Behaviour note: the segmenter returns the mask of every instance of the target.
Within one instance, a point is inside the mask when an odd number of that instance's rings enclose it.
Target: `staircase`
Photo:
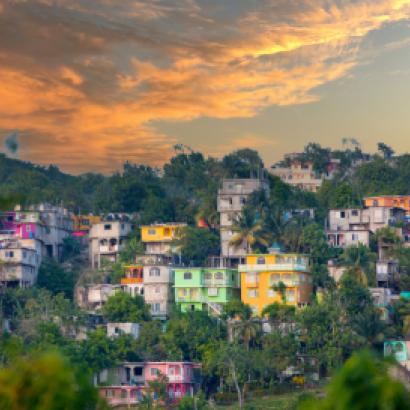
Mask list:
[[[217,303],[211,302],[207,302],[208,307],[209,311],[218,316],[220,316],[222,313],[223,309],[221,305]]]

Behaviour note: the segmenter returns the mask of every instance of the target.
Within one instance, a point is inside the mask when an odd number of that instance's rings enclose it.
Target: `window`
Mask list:
[[[157,267],[152,267],[151,269],[150,267],[149,275],[152,277],[159,277],[160,275],[160,269]]]
[[[276,273],[275,274],[271,274],[270,277],[270,284],[277,284],[280,280],[280,274]]]
[[[121,226],[121,230],[124,230],[125,228],[125,224],[122,223]]]
[[[184,275],[184,280],[191,280],[192,278],[192,273],[190,272],[185,272]]]
[[[257,264],[265,264],[265,258],[263,257],[258,257],[257,260]]]
[[[127,398],[127,390],[121,390],[121,398],[123,399]]]
[[[160,287],[158,286],[156,286],[155,289],[155,293],[159,294],[161,291]]]
[[[354,241],[358,241],[358,238],[359,240],[358,234],[354,233],[352,235],[352,240]]]
[[[241,197],[240,200],[240,204],[243,205],[246,203],[246,198],[245,197]]]
[[[6,251],[5,254],[6,257],[13,258],[14,256],[14,251]]]
[[[218,296],[218,288],[208,288],[208,296],[210,296],[214,297]]]
[[[161,308],[160,303],[154,303],[151,305],[151,309],[153,313],[157,313],[161,311]]]
[[[111,224],[105,224],[104,226],[104,230],[111,230],[112,227]]]
[[[252,272],[248,272],[247,274],[246,272],[246,282],[249,283],[255,283],[257,279],[257,277],[256,273]]]
[[[223,280],[224,276],[223,272],[216,272],[215,275],[215,279],[218,280]]]
[[[25,228],[26,228],[26,232],[31,232],[31,226],[30,225],[26,225]]]
[[[268,297],[274,298],[274,296],[275,298],[277,294],[275,290],[271,289],[269,289],[267,293]]]
[[[106,397],[109,398],[113,397],[113,391],[111,389],[107,389],[105,393]]]
[[[345,218],[345,211],[340,211],[340,218]]]
[[[156,230],[154,229],[149,229],[148,232],[149,235],[155,235],[156,234]]]
[[[286,297],[289,302],[291,302],[295,301],[295,291],[292,289],[288,289],[286,293]]]
[[[373,206],[378,206],[378,200],[373,200]]]
[[[82,219],[80,223],[82,224],[80,225],[88,226],[90,225],[90,221],[87,219]]]
[[[209,272],[205,272],[204,275],[204,279],[210,281],[208,280],[212,280],[212,274]]]
[[[351,214],[353,215],[351,216],[358,216],[359,212],[358,214],[358,210],[352,210]]]
[[[247,294],[249,298],[256,298],[258,295],[257,291],[255,289],[252,289],[248,290]]]

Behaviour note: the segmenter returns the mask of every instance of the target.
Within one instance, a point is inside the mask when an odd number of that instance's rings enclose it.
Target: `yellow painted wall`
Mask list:
[[[286,292],[294,290],[294,301],[287,300],[285,304],[296,306],[300,304],[306,304],[310,302],[311,294],[313,289],[310,274],[307,270],[303,272],[299,271],[285,270],[281,271],[273,270],[271,271],[265,271],[257,272],[258,281],[252,283],[248,283],[247,278],[247,272],[241,272],[241,300],[247,304],[254,308],[255,314],[260,314],[263,309],[268,305],[276,302],[283,303],[280,293],[276,291],[274,296],[270,296],[268,293],[272,288],[273,284],[270,279],[271,275],[276,275],[275,278],[277,282],[283,281],[286,285],[287,275],[292,275],[291,280],[300,280],[303,273],[305,280],[298,285],[287,285]],[[257,265],[258,258],[265,257],[265,265],[276,265],[276,258],[280,261],[286,260],[287,257],[302,257],[307,258],[306,256],[291,254],[271,254],[267,255],[248,255],[246,259],[247,265]],[[252,298],[249,294],[249,290],[256,290],[257,296]],[[250,266],[247,271],[252,271]]]
[[[364,203],[366,207],[376,206],[389,207],[399,207],[405,209],[408,214],[410,211],[410,196],[379,196],[375,197],[364,198]],[[375,200],[378,203],[375,206]]]
[[[181,228],[181,225],[173,225],[163,225],[141,226],[141,238],[143,242],[163,242],[172,241],[176,236],[177,231]]]
[[[96,224],[101,222],[101,217],[96,215],[74,215],[73,217],[72,215],[73,225],[73,230],[76,231],[87,231],[91,229],[92,225]],[[83,220],[87,220],[90,224],[84,224]]]

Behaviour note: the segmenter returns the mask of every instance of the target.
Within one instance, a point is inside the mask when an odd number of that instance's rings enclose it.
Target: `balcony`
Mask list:
[[[118,245],[100,245],[99,248],[99,253],[102,254],[111,253],[115,253],[119,252],[120,248],[120,246]]]
[[[305,272],[309,271],[309,265],[305,263],[284,263],[280,264],[258,264],[252,265],[242,264],[238,265],[238,272],[256,272],[289,271],[296,271]]]
[[[125,285],[132,284],[142,284],[143,282],[143,278],[139,277],[126,277],[121,279],[121,284]]]
[[[175,301],[178,302],[186,302],[190,303],[190,302],[194,303],[199,302],[204,302],[204,304],[207,300],[201,295],[197,294],[192,294],[190,295],[186,295],[182,296],[176,295],[175,297]]]
[[[202,284],[207,287],[223,287],[234,286],[233,282],[229,279],[226,278],[222,279],[203,279]]]

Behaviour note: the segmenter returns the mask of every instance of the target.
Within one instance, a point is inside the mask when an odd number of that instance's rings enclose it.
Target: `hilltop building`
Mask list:
[[[172,258],[164,255],[140,255],[136,257],[136,264],[143,267],[143,273],[144,299],[146,303],[150,305],[153,318],[164,320],[169,316],[170,310],[174,299],[173,294],[172,287],[174,283],[174,269],[175,265]]]
[[[101,268],[104,261],[112,263],[117,261],[119,253],[124,247],[132,228],[131,222],[126,218],[122,218],[119,220],[105,220],[93,225],[89,233],[89,257],[92,268]]]
[[[364,206],[368,207],[399,208],[404,209],[407,218],[410,218],[410,195],[385,195],[383,196],[378,196],[368,197],[364,198]]]
[[[0,212],[0,258],[4,262],[0,269],[0,284],[7,286],[31,286],[36,283],[39,267],[44,257],[50,257],[60,261],[62,257],[64,239],[70,235],[72,227],[70,215],[66,209],[45,204],[30,207],[28,210],[21,210],[21,206],[16,206],[15,211]]]
[[[254,254],[246,256],[246,263],[238,266],[238,270],[241,278],[241,300],[245,303],[250,305],[255,315],[260,315],[263,309],[270,304],[276,302],[299,307],[303,306],[309,303],[313,289],[309,258],[305,255],[289,253],[282,253],[279,248],[271,248],[269,254]],[[285,286],[285,292],[283,296],[280,291],[273,288],[282,282]]]
[[[122,290],[132,296],[138,295],[143,296],[144,294],[144,274],[142,265],[133,264],[124,266],[124,276],[121,280],[121,286]]]
[[[339,247],[344,248],[350,246],[356,246],[360,243],[369,247],[371,234],[375,233],[379,229],[385,227],[393,227],[405,221],[405,212],[403,209],[394,207],[392,208],[377,206],[371,206],[365,209],[357,208],[333,209],[329,211],[328,218],[326,222],[326,233],[329,245],[333,247]],[[397,229],[397,234],[402,235],[402,229]]]
[[[200,311],[207,309],[211,313],[219,315],[222,311],[222,307],[231,300],[240,298],[240,289],[239,276],[237,270],[228,268],[197,268],[187,267],[175,269],[175,302],[183,312],[199,310]]]
[[[221,249],[221,256],[227,258],[235,259],[239,260],[245,256],[247,252],[246,242],[236,247],[230,243],[234,234],[232,227],[236,218],[240,216],[243,208],[249,196],[254,192],[260,190],[268,191],[269,187],[267,180],[259,178],[252,178],[250,179],[224,179],[221,187],[218,192],[217,205],[218,212],[220,213],[220,227]]]
[[[173,253],[177,253],[177,250],[173,242],[179,237],[180,230],[187,226],[185,223],[168,223],[164,224],[156,224],[145,226],[141,226],[141,239],[145,246],[145,254],[162,255],[167,255],[169,256]]]

